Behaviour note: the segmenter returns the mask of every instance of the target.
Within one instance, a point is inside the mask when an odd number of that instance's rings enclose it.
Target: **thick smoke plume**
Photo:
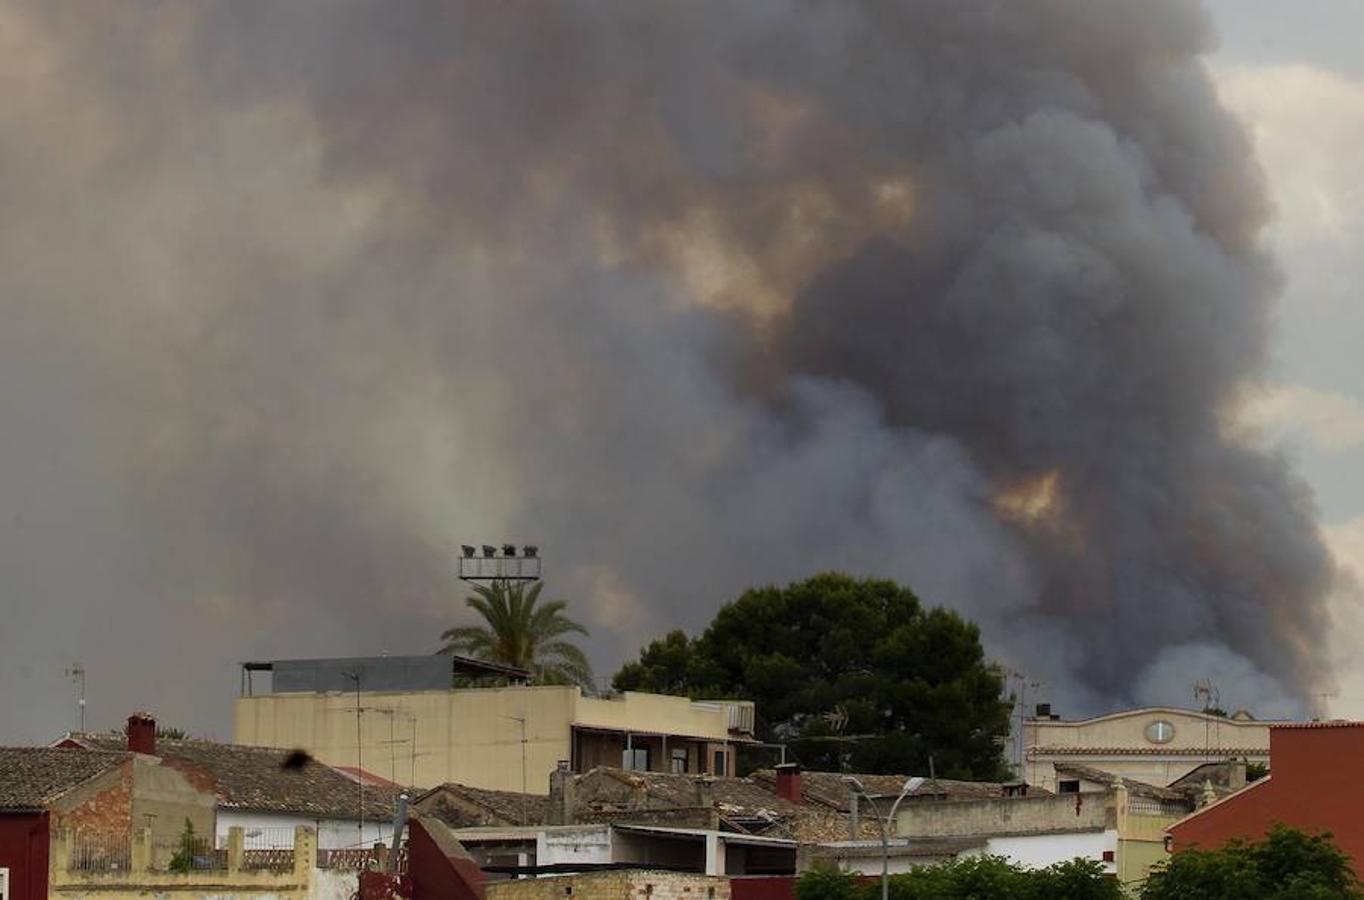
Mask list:
[[[1268,210],[1245,135],[1220,107],[1200,59],[1212,41],[1205,14],[1185,0],[923,0],[856,2],[81,4],[33,0],[0,9],[0,455],[0,569],[6,574],[0,641],[0,738],[38,739],[75,724],[64,668],[79,658],[88,671],[92,726],[151,704],[171,723],[223,733],[238,658],[427,650],[463,612],[451,554],[460,541],[530,540],[545,548],[552,586],[594,630],[593,654],[604,672],[667,627],[696,629],[741,588],[834,568],[893,577],[981,622],[991,651],[1073,712],[1144,700],[1187,701],[1193,680],[1218,679],[1225,700],[1289,712],[1330,676],[1316,653],[1334,574],[1306,491],[1281,460],[1228,435],[1225,417],[1264,364],[1276,273],[1256,241]]]

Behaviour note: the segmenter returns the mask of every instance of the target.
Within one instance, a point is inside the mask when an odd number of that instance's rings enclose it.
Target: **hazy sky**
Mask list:
[[[1364,28],[1364,5],[1348,0],[1312,0],[1289,4],[1266,0],[1208,0],[1222,35],[1222,49],[1212,60],[1226,100],[1252,126],[1280,215],[1268,232],[1287,276],[1281,312],[1277,374],[1284,387],[1321,393],[1303,394],[1274,413],[1296,426],[1290,436],[1315,487],[1328,524],[1342,525],[1364,512],[1364,480],[1358,477],[1364,462],[1364,375],[1357,351],[1364,341],[1364,315],[1358,298],[1364,264],[1364,173],[1357,164],[1359,141],[1364,138],[1364,58],[1358,51],[1358,36]]]
[[[1364,56],[1359,53],[1358,36],[1364,32],[1364,5],[1352,0],[1306,0],[1294,4],[1269,0],[1207,0],[1221,33],[1221,49],[1211,60],[1225,101],[1251,126],[1279,214],[1267,233],[1287,279],[1280,311],[1274,393],[1252,406],[1249,416],[1284,443],[1314,487],[1332,545],[1341,561],[1364,573],[1364,415],[1364,372],[1359,349],[1364,346],[1364,307],[1359,300],[1364,277],[1364,171],[1359,164],[1359,149],[1364,141]],[[1340,688],[1334,707],[1343,714],[1364,715],[1364,690],[1352,679]]]
[[[933,207],[945,235],[999,208],[1044,217],[1093,201],[1142,239],[1178,231],[1184,220],[1124,189],[1147,177],[1186,204],[1219,248],[1191,259],[1134,325],[1132,341],[1168,340],[1172,363],[1201,369],[1181,336],[1208,335],[1207,384],[1253,369],[1263,322],[1211,322],[1160,298],[1207,288],[1207,308],[1236,316],[1238,285],[1254,307],[1272,278],[1239,224],[1260,221],[1257,191],[1244,190],[1243,145],[1219,129],[1201,71],[1126,89],[1105,75],[1104,51],[1147,73],[1197,50],[1192,1],[1087,4],[1041,3],[1038,19],[1069,10],[1080,39],[1011,16],[1009,3],[927,18],[945,37],[907,53],[924,32],[875,3],[808,17],[784,2],[734,7],[717,19],[675,4],[667,14],[596,18],[586,4],[526,26],[509,13],[426,27],[431,7],[340,2],[313,19],[307,5],[129,4],[136,14],[37,1],[0,8],[0,579],[0,742],[39,740],[75,723],[70,663],[88,668],[92,726],[111,727],[138,704],[224,738],[239,658],[430,650],[441,627],[462,621],[447,557],[460,542],[519,538],[544,543],[553,585],[595,629],[589,648],[603,676],[664,628],[702,628],[718,602],[744,586],[832,566],[905,578],[927,597],[979,618],[996,657],[1050,681],[1049,698],[1078,709],[1114,700],[1189,702],[1196,677],[1221,681],[1228,702],[1295,710],[1314,653],[1336,668],[1335,710],[1364,715],[1364,672],[1348,665],[1363,616],[1347,579],[1322,603],[1320,540],[1277,540],[1250,520],[1224,514],[1209,579],[1161,580],[1171,521],[1146,508],[1186,497],[1145,497],[1141,455],[1119,437],[1135,421],[1118,418],[1096,444],[1059,448],[1013,424],[1070,412],[1077,446],[1110,405],[1066,390],[1084,370],[1085,316],[1059,315],[1018,343],[1037,364],[978,382],[1000,395],[1038,373],[1036,394],[981,426],[932,408],[861,356],[925,358],[939,347],[890,343],[872,272],[934,282],[872,239],[913,227],[921,197],[903,148],[922,148],[946,188]],[[1364,5],[1356,0],[1206,0],[1221,40],[1208,62],[1219,99],[1248,125],[1276,214],[1264,234],[1284,286],[1272,310],[1269,379],[1248,385],[1226,424],[1283,451],[1314,490],[1325,539],[1340,564],[1364,571],[1364,316],[1354,298],[1363,279]],[[1067,559],[1083,529],[1048,528],[1047,473],[1094,477],[1105,533],[1127,541],[1071,589],[1114,581],[1167,606],[1108,628],[1081,601],[1046,608],[1042,556]],[[1131,247],[1097,260],[1061,242],[1001,240],[1000,255],[970,274],[1019,285],[1020,304],[1068,294],[1099,304]],[[1080,110],[1157,161],[1138,177],[1122,142],[1067,119],[974,143],[973,169],[917,131],[935,115],[973,142],[979,122],[1004,108],[962,109],[993,91],[1023,111]],[[1271,488],[1230,508],[1301,522],[1290,468],[1256,457],[1247,463]],[[1072,148],[1099,189],[1083,194],[1043,164],[1012,194],[1019,161],[1063,158]],[[1282,667],[1266,634],[1299,596],[1309,598]],[[1165,471],[1197,482],[1209,456],[1187,452]],[[1163,376],[1134,367],[1123,400]],[[868,295],[861,320],[827,297]],[[1138,646],[1133,661],[1103,652],[1105,639]],[[1005,442],[1037,463],[985,458]],[[793,303],[805,333],[772,324]],[[1122,445],[1107,477],[1103,439]],[[1063,220],[1056,233],[1086,236],[1090,227]],[[1329,631],[1338,645],[1301,647]],[[1112,101],[1095,114],[1087,91]]]

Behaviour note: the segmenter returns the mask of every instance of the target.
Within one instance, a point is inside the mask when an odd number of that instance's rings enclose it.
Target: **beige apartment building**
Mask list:
[[[1064,772],[1058,776],[1057,768],[1076,765],[1085,766],[1152,785],[1168,786],[1205,764],[1225,762],[1230,759],[1269,764],[1269,731],[1274,722],[1256,720],[1243,710],[1229,717],[1189,710],[1162,707],[1140,708],[1082,720],[1067,721],[1051,714],[1048,705],[1039,705],[1036,715],[1024,721],[1024,780],[1057,793],[1079,788]]]
[[[515,679],[515,670],[495,672],[478,661],[444,656],[282,661],[243,664],[243,690],[234,707],[234,739],[239,744],[304,750],[328,765],[360,768],[399,784],[425,788],[451,782],[494,790],[547,793],[550,773],[564,760],[575,773],[606,765],[641,771],[734,774],[736,745],[753,742],[754,708],[748,701],[694,701],[681,697],[629,692],[608,698],[587,696],[576,686],[513,684],[478,688],[459,685],[498,675]],[[271,672],[273,684],[259,693],[251,677],[261,671]]]

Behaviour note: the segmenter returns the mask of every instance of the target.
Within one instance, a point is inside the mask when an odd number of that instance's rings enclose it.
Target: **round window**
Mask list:
[[[1145,735],[1148,741],[1158,744],[1168,743],[1174,737],[1174,727],[1170,722],[1163,720],[1158,720],[1152,722],[1145,727]]]

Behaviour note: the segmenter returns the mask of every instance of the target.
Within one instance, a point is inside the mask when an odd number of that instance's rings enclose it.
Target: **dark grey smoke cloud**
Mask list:
[[[0,739],[38,740],[74,724],[73,690],[61,670],[78,658],[88,670],[92,725],[147,705],[178,725],[225,734],[237,660],[254,656],[423,651],[463,612],[450,554],[459,541],[522,539],[545,547],[554,588],[588,621],[603,674],[660,630],[698,627],[743,587],[835,568],[897,577],[981,622],[993,653],[1075,711],[1145,700],[1182,701],[1196,679],[1221,678],[1224,700],[1288,712],[1331,676],[1319,654],[1333,574],[1306,490],[1281,460],[1223,434],[1226,411],[1264,365],[1276,274],[1256,242],[1268,210],[1243,131],[1220,108],[1199,57],[1211,42],[1204,14],[1184,0],[923,0],[898,3],[572,3],[7,4],[0,18],[0,266],[0,572]]]

